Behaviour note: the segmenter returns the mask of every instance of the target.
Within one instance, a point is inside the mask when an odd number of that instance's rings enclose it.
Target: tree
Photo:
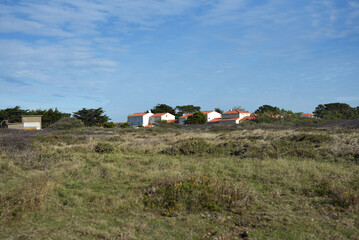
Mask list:
[[[217,113],[223,114],[225,112],[219,108],[215,108],[214,111],[219,112]]]
[[[185,122],[187,124],[202,124],[206,123],[206,118],[205,114],[199,111],[189,116]]]
[[[177,116],[181,116],[185,114],[194,113],[200,111],[201,107],[200,106],[188,105],[184,105],[182,106],[176,106],[177,114]]]
[[[29,111],[29,114],[34,115],[42,115],[42,125],[45,127],[47,127],[63,118],[68,118],[72,115],[70,113],[66,113],[60,112],[56,107],[54,111],[51,107],[50,109],[46,110],[36,109],[38,110],[33,110]]]
[[[326,104],[319,104],[316,108],[313,114],[317,117],[325,119],[355,119],[359,118],[359,111],[357,106],[357,108],[353,108],[349,105],[344,103],[330,103]]]
[[[152,110],[151,108],[151,112],[154,113],[165,113],[167,112],[172,114],[175,115],[175,109],[168,105],[164,104],[157,104]]]
[[[74,117],[83,121],[86,126],[94,126],[98,124],[102,124],[106,122],[111,119],[107,116],[102,114],[105,113],[101,107],[96,109],[91,109],[81,108],[83,109],[73,113]]]
[[[270,105],[263,105],[259,107],[255,112],[255,114],[272,114],[270,115],[276,114],[280,114],[281,111],[278,107],[274,107]]]
[[[21,116],[24,115],[28,114],[29,110],[24,110],[19,107],[21,106],[17,106],[13,108],[9,108],[1,110],[0,111],[0,120],[9,120],[10,123],[16,122],[20,122],[21,120]]]
[[[231,110],[236,110],[245,111],[245,109],[240,106],[235,106],[231,108],[233,109]]]

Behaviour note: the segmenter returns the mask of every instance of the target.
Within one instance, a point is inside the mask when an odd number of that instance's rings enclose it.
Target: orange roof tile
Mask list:
[[[171,122],[176,123],[178,122],[178,119],[173,119],[175,120],[167,120],[168,123],[173,123]]]
[[[215,118],[216,119],[211,119],[213,120],[209,121],[210,123],[219,122],[231,121],[235,121],[239,119],[240,118],[231,118],[227,119]]]
[[[157,113],[151,116],[152,117],[159,117],[164,115],[168,113]]]
[[[255,118],[252,116],[248,116],[243,118],[242,117],[241,121],[247,120],[251,120]]]
[[[211,120],[208,122],[210,123],[218,122],[223,119],[219,118],[215,118]]]
[[[233,111],[229,111],[222,114],[231,114],[244,113],[248,113],[250,112],[239,110],[231,110]]]
[[[192,113],[190,113],[185,115],[181,117],[179,118],[181,119],[186,118],[194,114]]]
[[[301,114],[309,117],[314,117],[314,115],[309,113],[303,113]]]
[[[149,113],[144,112],[146,113],[135,113],[131,115],[127,116],[129,117],[132,117],[143,116]]]
[[[145,128],[150,128],[154,126],[154,124],[148,124],[150,125],[146,125]]]

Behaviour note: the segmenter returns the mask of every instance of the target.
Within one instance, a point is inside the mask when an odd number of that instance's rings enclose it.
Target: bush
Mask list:
[[[228,182],[220,181],[214,177],[206,176],[199,177],[191,177],[186,179],[169,182],[166,180],[154,183],[143,192],[143,202],[146,207],[159,210],[164,216],[171,216],[181,212],[189,212],[187,213],[202,211],[220,211],[224,210],[228,211],[237,212],[241,207],[250,203],[253,199],[246,186],[235,186]]]
[[[114,128],[115,126],[116,125],[112,122],[105,122],[103,125],[104,128]]]
[[[104,142],[102,142],[98,143],[94,148],[94,151],[98,153],[109,153],[114,151],[114,146],[112,144]]]
[[[124,128],[128,128],[130,126],[129,123],[130,122],[124,122],[122,123],[116,123],[115,126],[117,127]]]
[[[53,124],[49,126],[49,129],[60,130],[66,130],[71,129],[84,127],[84,123],[80,120],[75,118],[63,118]]]

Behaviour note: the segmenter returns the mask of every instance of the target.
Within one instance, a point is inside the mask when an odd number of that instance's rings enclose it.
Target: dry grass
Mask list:
[[[355,160],[359,144],[359,131],[354,129],[262,128],[211,128],[187,129],[183,128],[157,129],[108,129],[92,128],[67,131],[44,131],[38,132],[0,131],[0,239],[221,239],[359,239],[359,166]]]

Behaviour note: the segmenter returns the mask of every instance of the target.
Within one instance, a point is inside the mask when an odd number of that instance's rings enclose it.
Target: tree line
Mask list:
[[[104,114],[104,110],[101,107],[96,109],[89,109],[83,108],[75,112],[71,113],[65,113],[58,110],[57,108],[53,109],[51,108],[46,110],[39,109],[33,110],[23,109],[19,106],[12,108],[0,109],[0,122],[7,119],[9,123],[15,123],[21,121],[21,116],[26,115],[42,115],[42,126],[47,127],[64,118],[70,118],[72,114],[74,118],[81,120],[86,126],[93,126],[106,123],[111,119],[108,116]]]
[[[85,126],[94,126],[98,125],[109,126],[113,126],[113,123],[109,123],[110,118],[106,115],[101,107],[94,109],[81,108],[82,109],[72,113],[65,113],[58,110],[57,108],[53,109],[52,108],[43,110],[39,109],[33,110],[23,109],[19,106],[12,108],[0,109],[0,122],[7,119],[9,123],[20,122],[22,115],[42,115],[42,123],[43,127],[47,127],[60,120],[60,119],[73,117],[74,118],[82,121]],[[352,107],[348,104],[344,103],[329,103],[327,104],[319,104],[313,112],[315,117],[326,120],[337,119],[359,119],[359,107]],[[185,105],[173,107],[166,104],[158,104],[151,109],[151,113],[162,113],[167,112],[173,114],[177,119],[186,114],[195,113],[187,119],[187,123],[205,123],[205,117],[201,110],[201,106],[189,105]],[[294,113],[293,111],[269,105],[262,105],[254,112],[255,116],[258,116],[257,121],[261,121],[266,118],[272,118],[272,116],[279,115],[285,117],[299,117],[301,113]],[[245,109],[240,106],[234,106],[231,110],[235,109],[245,111]],[[214,110],[219,113],[225,112],[219,108],[215,108]]]

